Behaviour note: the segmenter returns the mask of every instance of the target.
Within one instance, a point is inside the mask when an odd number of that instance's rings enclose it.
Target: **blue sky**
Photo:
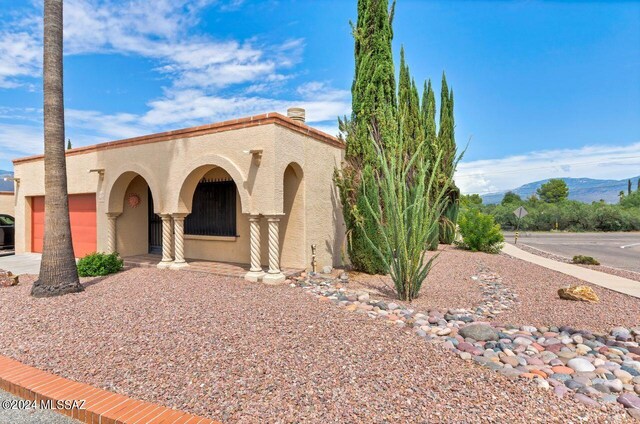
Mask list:
[[[434,1],[398,0],[394,24],[396,60],[402,43],[413,75],[421,87],[423,79],[432,78],[438,88],[443,69],[455,93],[457,144],[471,142],[456,178],[463,191],[483,193],[511,188],[536,179],[560,176],[604,178],[624,178],[640,174],[640,1]],[[349,20],[355,20],[356,0],[155,0],[65,0],[65,87],[67,135],[78,146],[271,111],[284,112],[288,106],[305,106],[309,124],[335,134],[337,116],[349,113],[353,60]],[[0,1],[0,169],[11,169],[10,159],[42,151],[41,104],[41,1]]]

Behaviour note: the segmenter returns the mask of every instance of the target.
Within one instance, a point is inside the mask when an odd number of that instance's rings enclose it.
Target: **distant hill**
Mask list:
[[[10,171],[0,170],[0,191],[14,191],[14,182],[12,181],[4,181],[4,177],[10,176],[9,177],[13,176],[13,172]]]
[[[628,179],[618,180],[604,180],[585,178],[560,178],[567,183],[569,190],[569,199],[589,203],[603,199],[606,203],[617,203],[619,200],[619,191],[627,192],[627,183]],[[510,190],[525,199],[535,193],[540,186],[549,181],[549,179],[533,182]],[[488,204],[500,203],[506,191],[502,192],[482,195],[483,203]],[[631,178],[633,191],[637,191],[637,182],[640,176]]]

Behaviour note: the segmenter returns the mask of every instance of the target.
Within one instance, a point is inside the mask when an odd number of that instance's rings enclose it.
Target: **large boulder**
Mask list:
[[[460,329],[459,334],[464,338],[469,338],[473,339],[477,341],[495,341],[499,340],[499,336],[497,331],[489,325],[483,324],[472,324],[464,327]]]

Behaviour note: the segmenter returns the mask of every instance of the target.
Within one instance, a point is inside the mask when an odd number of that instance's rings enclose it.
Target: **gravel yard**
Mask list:
[[[0,353],[59,375],[139,398],[229,422],[550,422],[622,422],[629,418],[613,406],[606,413],[566,399],[558,399],[553,393],[498,375],[490,370],[469,363],[407,332],[361,314],[353,314],[290,286],[273,287],[198,273],[134,269],[113,276],[88,282],[86,292],[50,299],[33,299],[28,296],[31,280],[24,277],[20,286],[0,289],[0,310],[4,320],[0,336]],[[474,267],[478,258],[497,269],[520,295],[522,304],[511,318],[526,321],[533,316],[542,320],[571,318],[570,313],[550,311],[558,306],[547,296],[535,313],[525,309],[534,306],[535,294],[560,282],[545,283],[545,289],[530,282],[547,280],[539,268],[512,271],[522,276],[513,284],[506,275],[514,263],[512,258],[455,252],[450,258],[457,264],[465,254]],[[441,255],[446,287],[430,292],[434,304],[444,308],[447,288],[455,302],[473,302],[480,294],[461,294],[469,289],[462,271],[447,279],[447,255]],[[604,302],[585,312],[586,304],[572,307],[578,324],[598,324],[595,318],[613,305],[605,298]],[[624,304],[633,309],[615,321],[620,324],[639,316],[636,300]]]
[[[434,268],[422,288],[421,296],[411,303],[411,307],[421,310],[452,308],[471,308],[479,303],[480,295],[478,286],[469,277],[481,267],[485,267],[501,276],[504,285],[517,294],[520,302],[518,306],[498,317],[499,321],[516,325],[535,325],[540,326],[565,325],[580,329],[597,330],[608,330],[617,325],[632,327],[640,324],[640,299],[635,298],[586,283],[575,278],[505,255],[494,255],[482,253],[473,253],[454,248],[446,247],[441,253]],[[356,274],[351,279],[350,288],[361,288],[389,300],[394,299],[388,288],[394,285],[389,277]],[[596,304],[569,301],[558,299],[557,289],[570,285],[590,285],[600,298],[600,302]]]

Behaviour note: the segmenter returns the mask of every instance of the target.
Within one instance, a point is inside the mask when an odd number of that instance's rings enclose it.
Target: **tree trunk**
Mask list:
[[[33,285],[31,294],[36,297],[47,297],[82,291],[83,287],[79,281],[72,244],[68,200],[65,149],[63,84],[63,0],[44,0],[44,54],[43,69],[44,91],[44,133],[45,201],[45,226],[43,252],[39,278]]]

